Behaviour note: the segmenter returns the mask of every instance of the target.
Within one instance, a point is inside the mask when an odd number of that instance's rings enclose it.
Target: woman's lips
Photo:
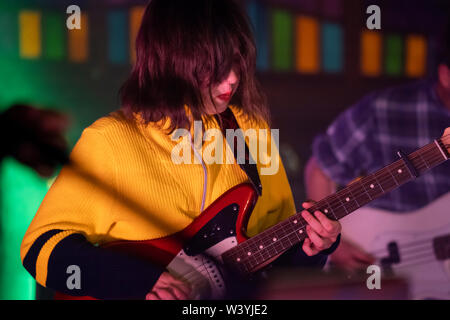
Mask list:
[[[231,92],[230,92],[228,93],[227,93],[217,96],[219,99],[225,102],[226,102],[230,101],[231,97]]]

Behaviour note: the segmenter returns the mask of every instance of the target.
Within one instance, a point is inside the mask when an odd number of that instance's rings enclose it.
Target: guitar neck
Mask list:
[[[319,210],[323,212],[331,219],[338,220],[344,217],[374,200],[388,193],[406,183],[417,178],[415,174],[420,175],[448,160],[448,154],[444,152],[445,148],[440,145],[440,141],[437,140],[408,155],[407,160],[413,168],[410,168],[405,160],[401,159],[357,181],[342,189],[338,192],[327,197],[316,203],[309,211],[314,211]]]
[[[441,140],[436,140],[403,158],[355,182],[335,193],[319,201],[307,211],[313,212],[319,210],[333,220],[339,220],[372,201],[408,182],[436,166],[448,160],[449,156],[446,148]],[[306,221],[302,218],[301,213],[298,213],[281,222],[224,253],[222,257],[225,263],[238,272],[244,274],[248,274],[257,270],[269,260],[284,252],[288,249],[304,240],[306,236]]]

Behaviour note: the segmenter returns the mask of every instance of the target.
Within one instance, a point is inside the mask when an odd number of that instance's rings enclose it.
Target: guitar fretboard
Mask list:
[[[432,168],[442,163],[448,159],[448,152],[441,140],[437,140],[406,156],[413,168],[409,167],[404,159],[398,160],[374,173],[352,183],[338,192],[323,199],[307,210],[312,213],[319,210],[332,220],[339,220],[377,198],[416,178],[415,174],[420,175]],[[229,250],[222,255],[224,263],[241,274],[249,274],[253,272],[266,262],[306,239],[306,222],[299,212],[285,220]]]

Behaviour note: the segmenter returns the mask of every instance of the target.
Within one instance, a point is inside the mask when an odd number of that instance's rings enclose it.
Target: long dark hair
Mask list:
[[[201,88],[212,86],[221,82],[227,77],[232,68],[236,68],[240,76],[240,84],[230,103],[240,109],[251,120],[269,120],[269,115],[264,96],[255,77],[256,49],[248,18],[241,6],[234,0],[151,0],[145,11],[136,42],[136,63],[129,78],[120,89],[122,107],[126,114],[130,116],[138,112],[145,123],[163,120],[170,120],[170,131],[179,128],[189,128],[192,120],[187,116],[184,106],[189,106],[194,121],[207,114],[201,95]]]

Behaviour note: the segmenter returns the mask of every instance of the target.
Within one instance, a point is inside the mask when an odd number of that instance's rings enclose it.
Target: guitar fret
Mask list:
[[[334,195],[330,196],[325,199],[327,204],[328,204],[328,210],[332,212],[333,216],[337,218],[335,219],[339,219],[339,216],[337,210],[337,205],[336,207],[334,203],[336,200]]]
[[[295,235],[295,232],[291,232],[293,233],[289,233],[286,238],[287,238],[287,239],[289,242],[289,247],[291,247],[291,246],[296,244],[295,239],[294,242],[291,238],[294,233]]]
[[[257,248],[254,243],[251,243],[251,244],[248,251],[247,250],[247,255],[250,256],[258,251]]]
[[[378,197],[379,195],[383,193],[381,189],[382,188],[378,186],[378,188],[380,191],[379,193],[377,190],[377,185],[376,179],[372,176],[374,175],[371,175],[367,177],[367,182],[369,189],[370,194],[371,192],[371,198],[374,199]]]
[[[281,250],[280,243],[281,242],[277,241],[273,243],[273,247],[277,255]]]
[[[324,205],[323,212],[326,214],[331,213],[336,220],[338,220],[338,218],[334,210],[334,208],[330,202],[330,197],[327,197],[321,201],[325,202],[325,207]]]
[[[443,148],[438,141],[439,140],[435,140],[434,142],[443,158],[444,161],[449,159]]]
[[[281,238],[283,239],[279,242],[281,246],[281,250],[284,251],[285,249],[290,247],[291,245],[291,244],[290,240],[288,236],[287,236],[283,238]]]
[[[399,186],[399,184],[397,180],[394,175],[393,176],[391,169],[390,171],[390,167],[387,167],[387,170],[392,178],[396,185]]]
[[[400,183],[398,184],[402,184],[408,181],[414,177],[412,174],[404,164],[401,164],[399,168],[397,170],[397,176],[400,180],[399,179]]]
[[[371,197],[369,192],[367,191],[365,183],[361,183],[362,187],[363,185],[364,191],[370,199],[371,200],[373,200],[373,198]]]
[[[389,174],[389,178],[393,183],[389,190],[392,190],[396,188],[405,182],[409,181],[410,177],[409,177],[404,181],[401,180],[405,171],[403,167],[404,165],[399,162],[395,162],[389,166],[386,167],[386,171],[387,170]]]
[[[362,207],[358,204],[360,203],[357,201],[357,196],[354,195],[351,189],[352,189],[351,186],[348,188],[349,192],[356,203],[359,209],[359,207]]]
[[[295,230],[293,224],[289,218],[288,221],[287,219],[285,224],[284,222],[284,232],[290,233],[291,232]]]
[[[271,247],[269,246],[265,246],[263,250],[260,251],[267,253],[267,255],[272,256],[273,252],[272,254]]]
[[[418,156],[413,156],[411,160],[411,162],[415,168],[416,168],[419,173],[423,172],[426,170],[427,170],[428,165],[427,165],[422,157]],[[409,172],[409,167],[408,170],[407,168],[408,172]],[[412,172],[411,175],[412,177]]]
[[[362,202],[358,201],[364,194],[360,192],[361,190],[360,188],[356,188],[358,182],[356,182],[350,185],[345,189],[344,190],[348,191],[347,197],[346,200],[351,212],[361,207],[363,200]],[[357,189],[354,192],[353,189]]]
[[[376,176],[377,175],[373,175],[375,180],[381,189],[384,194],[385,192],[385,191],[381,184],[379,182]]]
[[[337,197],[341,204],[341,208],[342,206],[346,212],[347,215],[349,213],[345,205],[342,201],[340,197],[339,196]]]
[[[393,178],[389,170],[385,169],[384,169],[380,175],[380,183],[383,184],[384,184],[384,189],[385,193],[393,189],[397,186],[398,186],[396,181]]]
[[[383,174],[379,176],[380,183],[383,185],[384,193],[386,193],[394,189],[398,186],[396,183],[397,182],[393,180],[392,176],[388,170],[387,171],[389,172],[384,172],[383,170]]]
[[[298,243],[298,239],[296,235],[298,233],[296,232],[292,232],[294,233],[290,233],[288,236],[289,240],[291,244],[291,246],[296,244]]]
[[[260,253],[255,253],[254,257],[253,255],[254,262],[255,260],[254,265],[255,267],[263,262],[264,262],[264,260]]]
[[[442,157],[441,151],[434,145],[432,146],[435,147],[433,151],[432,161],[433,161],[430,167],[433,167],[447,160],[447,159]]]
[[[427,162],[423,157],[421,153],[419,153],[419,157],[421,158],[427,169],[429,169],[430,168]]]
[[[262,255],[265,259],[269,259],[271,258],[270,254],[269,254],[267,249],[265,247],[264,249],[260,251]]]
[[[268,240],[266,236],[264,235],[266,234],[262,234],[256,237],[259,237],[257,238],[251,239],[247,241],[247,242],[251,240],[254,241],[258,240],[257,246],[258,245],[259,247],[261,244],[264,248],[267,247],[268,243]]]
[[[260,264],[260,263],[256,257],[255,256],[251,256],[251,258],[250,256],[246,263],[248,264],[250,269],[252,270]]]
[[[299,242],[303,241],[305,237],[305,231],[302,230],[304,229],[300,229],[303,231],[300,233],[300,230],[296,232],[295,233],[296,236]]]
[[[348,214],[361,207],[355,202],[357,201],[353,200],[349,197],[347,197],[346,200],[347,201],[344,205],[347,211],[347,215]],[[347,200],[348,198],[348,202]]]
[[[355,187],[358,187],[359,195],[358,193],[355,197],[355,199],[358,199],[358,203],[359,207],[361,207],[365,205],[371,201],[371,199],[370,195],[366,192],[364,184],[359,181],[355,183]]]

